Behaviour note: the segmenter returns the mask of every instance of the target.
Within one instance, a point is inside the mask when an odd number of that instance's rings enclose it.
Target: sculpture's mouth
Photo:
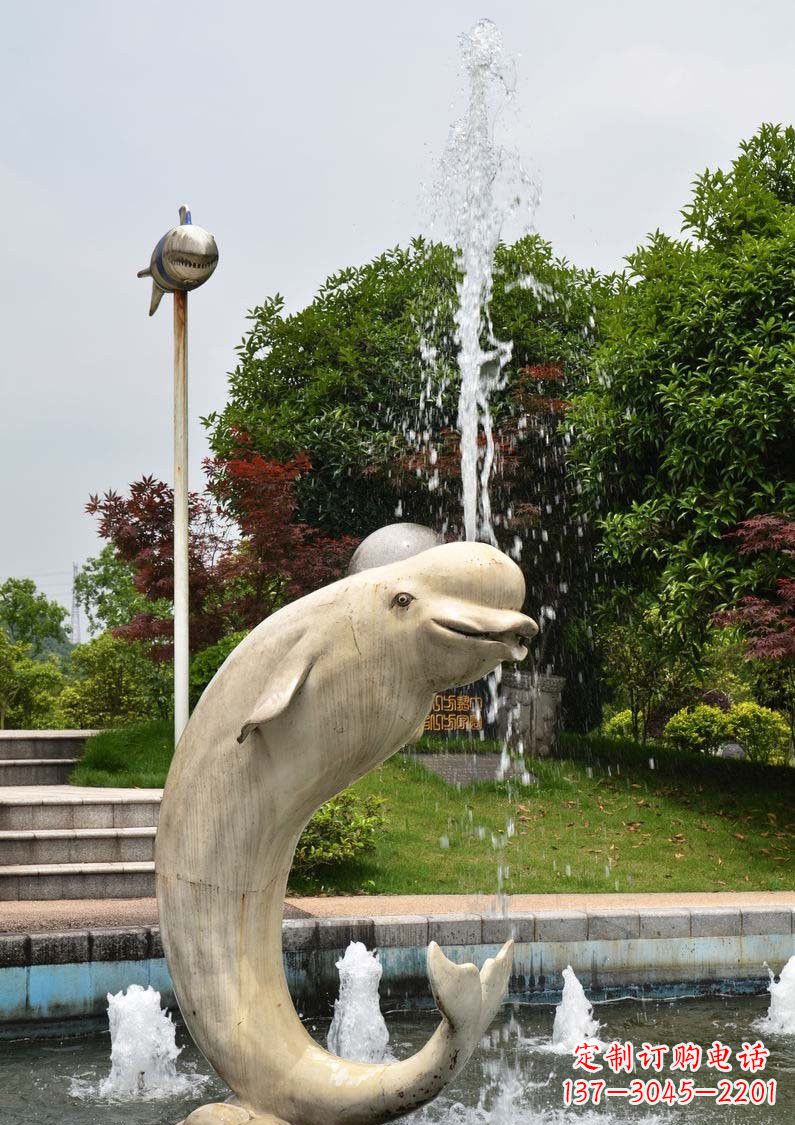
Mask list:
[[[538,630],[535,622],[521,614],[505,614],[512,619],[503,628],[491,629],[480,628],[477,623],[460,620],[442,619],[434,619],[434,625],[445,633],[463,637],[470,643],[492,646],[497,645],[503,648],[511,660],[519,661],[525,658],[528,651],[523,639],[533,637]]]
[[[198,271],[203,271],[215,265],[217,261],[217,255],[207,253],[171,250],[164,255],[165,259],[170,266],[177,266]]]

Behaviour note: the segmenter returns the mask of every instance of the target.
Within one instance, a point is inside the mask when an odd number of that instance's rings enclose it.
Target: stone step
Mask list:
[[[57,785],[66,784],[72,770],[79,760],[78,758],[64,758],[28,758],[0,760],[0,787],[15,786]]]
[[[0,832],[0,866],[103,863],[150,862],[153,858],[156,827],[134,827],[128,828],[23,830]]]
[[[0,734],[0,761],[11,759],[38,759],[79,758],[83,754],[87,738],[101,732],[94,730],[33,731],[25,730],[2,730]]]
[[[162,791],[158,789],[83,788],[65,785],[51,786],[19,786],[0,789],[0,831],[11,832],[30,830],[120,828],[156,827],[158,819]]]
[[[0,866],[0,901],[124,898],[151,898],[155,892],[154,861],[119,863],[73,863]]]

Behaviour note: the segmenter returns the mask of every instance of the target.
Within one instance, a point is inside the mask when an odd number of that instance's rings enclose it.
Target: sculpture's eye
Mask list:
[[[394,597],[392,601],[392,607],[397,606],[401,608],[406,608],[415,600],[413,596],[406,592],[401,592]]]

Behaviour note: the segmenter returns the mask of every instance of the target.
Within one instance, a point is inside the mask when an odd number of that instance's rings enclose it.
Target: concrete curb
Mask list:
[[[445,947],[497,945],[511,938],[522,944],[573,944],[600,941],[631,941],[643,939],[683,941],[696,938],[756,938],[795,935],[795,908],[791,907],[756,907],[658,908],[627,910],[517,912],[502,916],[468,913],[286,919],[283,923],[283,952],[343,951],[351,941],[361,941],[371,948],[423,948],[432,940]],[[105,927],[93,929],[24,934],[0,934],[0,968],[40,964],[60,964],[118,960],[131,961],[163,956],[158,927]]]
[[[426,966],[427,941],[436,940],[454,961],[483,965],[510,936],[515,938],[513,973],[507,999],[521,1003],[554,1003],[559,998],[564,968],[571,964],[592,1000],[631,996],[639,998],[763,991],[767,983],[766,963],[779,971],[795,952],[795,907],[745,907],[608,909],[519,912],[503,916],[469,912],[285,919],[283,926],[283,962],[290,991],[298,1010],[308,1016],[328,1016],[338,991],[337,960],[352,939],[378,949],[383,971],[381,996],[385,1006],[433,1007]],[[176,1004],[157,926],[135,925],[0,935],[0,1038],[47,1035],[83,1029],[87,1020],[103,1024],[108,995],[135,983],[156,988],[169,1008]]]

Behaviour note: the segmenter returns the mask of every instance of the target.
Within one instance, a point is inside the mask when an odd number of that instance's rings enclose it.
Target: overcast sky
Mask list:
[[[0,209],[4,254],[0,279],[2,343],[0,418],[0,576],[33,576],[44,591],[68,603],[71,565],[99,551],[93,520],[82,512],[87,496],[152,472],[170,480],[170,301],[148,320],[149,284],[135,277],[184,199],[220,244],[220,266],[209,284],[192,298],[190,351],[192,484],[197,486],[206,445],[198,418],[224,403],[226,381],[249,307],[279,290],[293,309],[307,302],[327,274],[406,240],[421,228],[421,185],[432,178],[451,121],[462,103],[456,37],[484,15],[500,25],[507,48],[518,56],[517,143],[539,177],[542,195],[535,226],[564,255],[582,266],[616,269],[625,254],[657,226],[675,234],[693,175],[705,167],[729,163],[740,140],[766,120],[791,122],[795,116],[795,6],[791,0],[560,0],[552,5],[519,0],[403,0],[399,3],[247,0],[84,0],[5,3],[0,49]]]

